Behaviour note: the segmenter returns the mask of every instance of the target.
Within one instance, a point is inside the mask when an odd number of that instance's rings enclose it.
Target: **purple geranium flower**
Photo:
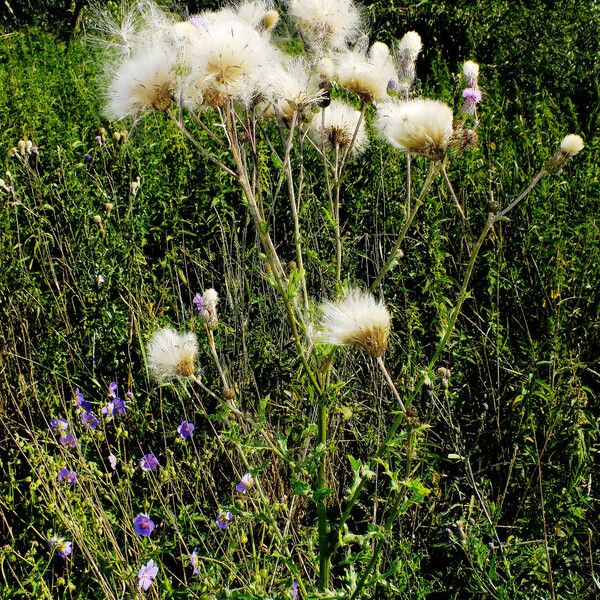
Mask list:
[[[84,156],[84,160],[88,161],[91,160],[92,157],[91,156],[89,153],[85,153]]]
[[[57,553],[60,557],[65,558],[72,553],[72,541],[67,541],[61,538],[54,536],[49,540],[49,546],[56,549]]]
[[[61,436],[59,439],[60,444],[68,448],[75,448],[77,445],[77,441],[74,435],[70,433],[67,433]]]
[[[182,438],[188,438],[192,435],[195,428],[194,424],[190,422],[184,420],[180,425],[177,430]]]
[[[231,512],[227,511],[227,512],[220,513],[217,517],[216,521],[217,527],[221,530],[227,529],[228,523],[232,518],[233,516]]]
[[[148,453],[140,461],[141,465],[141,469],[145,471],[153,471],[160,465],[157,459],[152,453]]]
[[[248,489],[254,485],[254,481],[250,473],[246,473],[242,478],[242,480],[236,485],[236,489],[238,492],[245,493]]]
[[[80,413],[80,417],[82,424],[86,425],[89,429],[94,430],[99,426],[99,420],[93,413],[89,412]]]
[[[133,397],[133,393],[131,391],[127,391],[126,393],[126,397],[129,399]]]
[[[77,388],[75,393],[76,395],[76,405],[80,408],[84,410],[85,412],[89,412],[90,411],[92,407],[90,402],[86,400],[85,399],[83,394],[79,388]]]
[[[197,292],[193,299],[193,303],[196,307],[198,311],[198,312],[202,313],[204,308],[203,295]]]
[[[77,476],[76,472],[72,471],[67,468],[64,468],[59,471],[58,476],[58,480],[63,483],[66,482],[73,486],[77,483]]]
[[[126,402],[122,400],[118,397],[117,397],[112,401],[114,414],[116,414],[121,415],[125,413],[126,409]]]
[[[158,573],[158,567],[155,566],[153,560],[149,560],[147,564],[139,569],[138,574],[139,582],[139,586],[138,586],[140,590],[147,591],[156,577]]]
[[[52,431],[59,432],[64,432],[68,430],[69,426],[68,422],[64,419],[61,418],[57,419],[55,418],[50,421],[50,427]]]
[[[112,417],[115,411],[114,401],[111,401],[103,407],[102,406],[101,412],[102,414],[105,418]]]
[[[297,581],[294,581],[293,586],[292,584],[291,592],[292,600],[296,600],[298,593],[299,585]]]
[[[117,463],[117,459],[115,455],[111,453],[109,453],[108,458],[112,470],[116,470]]]
[[[118,397],[117,396],[118,384],[115,382],[111,382],[109,385],[109,395],[114,398]]]
[[[155,525],[148,515],[144,514],[139,514],[134,518],[133,523],[134,529],[137,534],[145,537],[149,537],[155,527]]]
[[[190,561],[191,565],[193,568],[193,574],[199,574],[199,570],[198,567],[199,563],[197,554],[196,553],[196,547],[190,556]]]

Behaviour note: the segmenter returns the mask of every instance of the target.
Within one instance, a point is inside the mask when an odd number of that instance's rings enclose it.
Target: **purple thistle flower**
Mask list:
[[[102,141],[102,136],[98,135],[96,136],[94,137],[96,138],[94,138],[96,142],[101,143]]]
[[[74,435],[70,433],[66,433],[59,438],[59,443],[65,447],[70,448],[76,448],[77,446],[77,441]]]
[[[75,393],[76,395],[76,405],[80,408],[84,410],[85,412],[89,412],[90,411],[92,407],[90,402],[86,400],[85,399],[83,394],[79,388],[77,388]]]
[[[154,566],[154,562],[151,558],[147,564],[143,566],[139,569],[138,574],[139,582],[138,589],[145,591],[147,591],[156,577],[158,573],[158,567]]]
[[[112,417],[115,411],[114,401],[111,401],[101,409],[101,413],[105,418]]]
[[[227,529],[228,523],[232,518],[233,516],[231,512],[227,511],[227,512],[220,513],[217,517],[216,522],[217,527],[221,530]]]
[[[90,412],[85,412],[80,414],[80,418],[81,422],[85,425],[91,430],[95,430],[99,426],[100,422],[98,418],[94,414]]]
[[[475,103],[479,103],[482,99],[482,94],[480,90],[475,88],[465,88],[462,93],[462,97]]]
[[[109,385],[109,395],[114,398],[118,397],[117,396],[118,384],[115,382],[111,382]]]
[[[192,435],[195,428],[194,424],[190,422],[184,420],[177,429],[177,430],[181,437],[185,439],[188,438]]]
[[[88,161],[92,159],[92,157],[89,153],[85,153],[87,154],[84,154],[84,160],[87,161]]]
[[[112,470],[116,470],[117,464],[117,459],[115,455],[111,453],[109,453],[108,458],[110,466],[111,466]]]
[[[299,585],[297,581],[294,581],[294,582],[291,589],[291,594],[292,600],[296,600],[298,593]]]
[[[49,541],[49,546],[56,549],[57,553],[60,557],[65,558],[72,553],[72,541],[66,541],[62,538],[56,537],[58,536],[53,536]]]
[[[248,489],[254,485],[254,481],[250,473],[246,473],[242,478],[242,479],[236,486],[236,490],[241,493],[245,493]]]
[[[155,527],[155,525],[148,515],[144,514],[140,514],[135,517],[133,521],[133,525],[135,533],[141,536],[149,537]]]
[[[33,146],[31,149],[31,153],[36,154],[38,153],[39,149],[37,146]]]
[[[141,469],[144,471],[152,471],[156,469],[159,465],[157,458],[151,453],[147,453],[140,461]]]
[[[68,468],[64,468],[59,471],[58,476],[58,480],[62,483],[66,482],[73,486],[77,483],[77,476],[76,472],[72,471],[71,472]]]
[[[190,556],[190,561],[191,565],[193,568],[193,574],[199,574],[199,571],[200,572],[198,568],[199,562],[198,557],[196,553],[196,548],[194,548],[194,550]]]
[[[50,421],[50,427],[52,431],[58,432],[62,433],[68,430],[69,426],[68,422],[64,419],[61,418],[57,419],[55,418]]]
[[[193,303],[196,307],[198,311],[202,314],[204,309],[204,303],[202,294],[198,293],[197,292],[193,299]]]

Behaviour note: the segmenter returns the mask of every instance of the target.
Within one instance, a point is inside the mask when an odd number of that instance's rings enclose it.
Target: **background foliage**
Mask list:
[[[594,2],[424,2],[377,2],[367,7],[375,32],[388,41],[413,28],[423,35],[426,51],[418,69],[424,91],[459,107],[454,76],[463,57],[482,63],[483,102],[479,149],[450,165],[450,175],[470,217],[465,230],[442,186],[425,207],[400,267],[389,278],[385,294],[394,314],[392,347],[387,360],[401,390],[407,391],[434,347],[456,293],[466,239],[471,241],[484,221],[490,196],[506,204],[556,148],[564,133],[581,132],[588,146],[562,173],[545,180],[486,244],[458,330],[442,361],[453,371],[448,388],[434,380],[417,401],[418,417],[431,428],[424,434],[419,475],[430,493],[408,511],[396,530],[395,571],[381,581],[377,597],[549,597],[549,572],[559,598],[597,597],[599,567],[597,454],[599,450],[598,367],[598,199],[600,195],[597,134],[599,7]],[[160,391],[150,384],[144,371],[143,342],[158,324],[190,322],[193,294],[214,285],[224,297],[218,345],[248,389],[269,390],[274,420],[280,424],[291,452],[300,452],[311,402],[294,396],[295,369],[281,315],[273,312],[255,258],[257,247],[236,186],[211,165],[200,163],[169,124],[154,116],[138,124],[125,145],[111,137],[123,124],[109,124],[101,118],[97,51],[81,41],[77,3],[8,1],[13,13],[3,17],[11,31],[0,38],[0,145],[21,200],[17,204],[0,195],[0,309],[1,521],[0,575],[5,597],[62,597],[90,597],[92,574],[48,560],[46,531],[57,525],[43,489],[46,465],[36,464],[39,447],[19,431],[15,415],[22,411],[43,430],[48,419],[69,405],[75,386],[100,399],[111,379],[134,391],[139,414],[156,415],[159,405],[163,422],[175,423],[190,404],[184,390]],[[368,256],[381,257],[381,247],[402,222],[404,160],[386,147],[375,145],[353,166],[350,180],[358,182],[343,195],[347,246],[355,249],[344,268],[353,281],[372,277],[376,270]],[[393,402],[370,382],[369,367],[346,355],[341,371],[357,373],[350,385],[362,395],[362,403],[340,405],[331,425],[352,451],[380,435],[382,418],[394,411]],[[189,492],[208,513],[213,502],[202,483],[202,473],[211,473],[217,490],[233,477],[218,461],[218,449],[207,424],[195,458],[176,447],[174,460],[203,465]],[[152,419],[137,417],[106,433],[107,439],[134,454],[165,441],[167,435]],[[308,258],[313,295],[328,297],[326,248],[316,246]],[[28,170],[7,155],[20,138],[30,139],[41,149]],[[302,215],[317,230],[328,232],[325,210],[318,209]],[[275,500],[277,484],[287,485],[285,469],[268,471]],[[266,399],[248,391],[245,408],[259,413]],[[341,485],[348,485],[348,465],[336,464],[333,470]],[[288,222],[284,209],[274,209],[273,224]],[[314,206],[319,207],[319,181],[311,181]],[[285,248],[288,231],[279,228],[274,237]],[[207,365],[203,377],[209,384],[219,378]],[[96,214],[103,216],[105,235],[92,222]],[[130,183],[140,176],[141,187],[135,196]],[[225,439],[236,439],[240,431],[221,431]],[[102,441],[88,440],[88,457]],[[364,506],[363,523],[366,529],[371,506]],[[161,597],[177,597],[177,591],[164,589]],[[103,145],[93,139],[105,127]],[[78,515],[91,518],[83,502]],[[427,168],[416,162],[416,178]]]

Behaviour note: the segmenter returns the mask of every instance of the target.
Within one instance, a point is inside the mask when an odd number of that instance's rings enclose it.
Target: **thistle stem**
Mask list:
[[[432,163],[427,177],[413,208],[408,214],[403,227],[394,245],[386,262],[380,271],[370,288],[372,293],[378,286],[387,272],[394,266],[397,261],[397,253],[418,211],[424,200],[425,196],[431,185],[435,177],[441,168],[441,163]]]
[[[328,547],[327,499],[323,492],[327,485],[326,480],[327,456],[326,450],[327,438],[327,409],[323,395],[319,396],[318,417],[318,448],[320,448],[321,456],[318,469],[317,488],[319,495],[317,502],[318,524],[319,556],[319,590],[323,592],[327,590],[329,585],[331,562],[331,554]]]

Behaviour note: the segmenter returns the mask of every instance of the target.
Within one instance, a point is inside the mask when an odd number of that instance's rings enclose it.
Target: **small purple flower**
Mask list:
[[[149,560],[149,561],[146,565],[141,567],[138,572],[139,583],[138,587],[140,590],[147,591],[156,577],[158,573],[158,567],[155,566],[153,560]]]
[[[250,473],[246,473],[242,478],[242,479],[236,486],[236,490],[241,493],[245,493],[248,489],[254,485],[254,481]]]
[[[84,154],[84,159],[85,161],[89,161],[93,158],[92,157],[89,153],[85,153],[87,154]]]
[[[181,437],[185,439],[190,437],[192,435],[195,428],[194,424],[190,422],[184,421],[180,425],[177,430]]]
[[[133,525],[135,533],[141,536],[149,537],[155,527],[155,525],[148,515],[144,514],[140,514],[135,517],[133,521]]]
[[[216,522],[217,527],[221,530],[227,529],[228,523],[232,518],[233,516],[231,512],[227,511],[227,512],[220,513],[217,517]]]
[[[85,425],[91,430],[95,430],[99,426],[100,422],[98,418],[94,414],[90,412],[85,412],[80,414],[80,418],[81,422]]]
[[[36,154],[38,153],[39,149],[37,146],[33,146],[31,149],[31,153]]]
[[[111,453],[109,453],[108,458],[110,466],[111,466],[112,470],[116,470],[117,464],[117,459],[115,455]]]
[[[69,448],[73,448],[77,447],[77,441],[74,435],[70,433],[66,433],[59,438],[59,443],[65,447]]]
[[[291,594],[292,600],[296,600],[298,595],[298,593],[299,585],[297,581],[294,581],[294,582],[291,589]]]
[[[151,453],[147,453],[140,461],[141,469],[144,471],[152,471],[156,469],[159,465],[157,458]]]
[[[65,558],[72,553],[72,541],[66,541],[62,538],[54,536],[49,540],[49,546],[56,549],[57,553],[60,557]]]
[[[111,382],[109,385],[109,395],[114,398],[118,397],[117,396],[118,384],[115,382]]]
[[[126,402],[117,397],[112,401],[113,406],[114,414],[123,415],[126,411]]]
[[[90,411],[92,407],[90,402],[86,400],[85,399],[83,394],[79,388],[77,388],[75,393],[76,395],[76,405],[80,408],[84,410],[85,412],[89,412]]]
[[[127,391],[126,393],[126,397],[129,399],[131,399],[133,397],[133,393],[131,391]]]
[[[96,142],[101,143],[102,141],[102,136],[100,135],[96,135],[98,136],[94,136],[96,137],[94,138]]]
[[[482,95],[481,91],[475,88],[465,88],[462,93],[462,97],[475,103],[479,103],[482,99]]]
[[[62,483],[66,482],[73,486],[77,483],[77,473],[66,468],[64,468],[59,471],[58,476],[58,480]]]
[[[115,411],[114,403],[115,402],[111,401],[101,409],[102,416],[106,417],[104,418],[112,417]]]
[[[193,574],[199,574],[199,568],[198,570],[199,561],[198,557],[196,553],[196,547],[190,556],[190,561],[191,565],[193,568]]]
[[[50,427],[52,431],[62,433],[68,430],[69,426],[68,422],[64,419],[61,418],[57,419],[53,418],[50,422]]]
[[[193,299],[193,303],[196,307],[198,311],[202,314],[204,309],[204,303],[202,294],[198,293],[197,292]]]

